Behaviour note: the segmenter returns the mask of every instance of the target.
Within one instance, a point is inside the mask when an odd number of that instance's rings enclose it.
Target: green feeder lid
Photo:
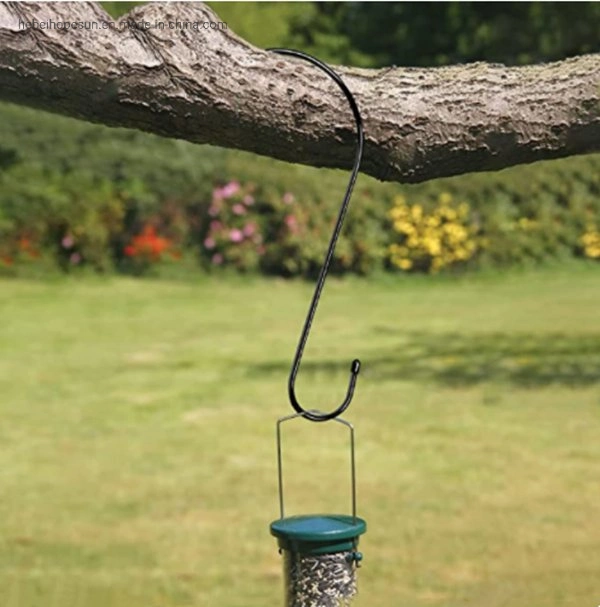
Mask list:
[[[325,554],[355,550],[358,543],[358,537],[366,531],[366,523],[363,519],[347,515],[339,515],[319,514],[288,517],[274,521],[270,526],[271,534],[276,537],[280,548],[304,554]]]

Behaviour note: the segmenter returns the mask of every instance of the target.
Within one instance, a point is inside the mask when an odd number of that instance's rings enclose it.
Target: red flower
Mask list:
[[[133,237],[128,245],[123,249],[126,256],[143,256],[151,258],[154,261],[158,261],[163,253],[171,247],[171,241],[156,234],[156,229],[150,225],[145,225],[141,233]]]
[[[29,250],[31,246],[31,242],[28,238],[24,237],[20,237],[22,238],[19,238],[18,245],[19,249],[24,251]]]

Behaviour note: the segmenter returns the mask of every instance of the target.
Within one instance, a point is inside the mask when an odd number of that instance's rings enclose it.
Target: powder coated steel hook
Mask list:
[[[360,367],[360,362],[357,358],[351,363],[349,383],[344,401],[333,411],[328,413],[312,410],[305,410],[299,403],[295,394],[295,384],[302,357],[324,284],[351,197],[352,191],[358,175],[363,154],[364,138],[362,119],[354,97],[339,75],[328,66],[312,56],[295,50],[280,48],[272,48],[267,50],[283,55],[287,55],[303,59],[316,66],[332,78],[343,92],[349,103],[356,123],[357,133],[357,144],[354,162],[350,178],[330,241],[323,265],[320,271],[315,290],[303,328],[292,365],[288,382],[288,393],[291,405],[295,411],[301,414],[307,419],[317,422],[329,420],[335,418],[345,411],[351,403]]]

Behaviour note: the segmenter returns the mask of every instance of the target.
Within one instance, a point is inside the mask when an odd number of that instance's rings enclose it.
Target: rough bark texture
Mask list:
[[[346,100],[326,76],[307,63],[279,56],[253,47],[228,30],[117,29],[99,30],[20,29],[18,21],[95,22],[111,19],[96,3],[66,3],[0,2],[0,99],[109,125],[129,127],[196,142],[238,148],[289,161],[328,167],[350,167],[353,151],[353,124]],[[365,120],[366,144],[363,171],[380,179],[413,182],[473,171],[498,169],[525,162],[600,151],[600,55],[588,55],[556,63],[516,68],[481,63],[432,69],[401,68],[374,70],[336,67],[354,93]],[[132,11],[126,18],[139,22],[219,21],[218,17],[201,3],[152,3]]]

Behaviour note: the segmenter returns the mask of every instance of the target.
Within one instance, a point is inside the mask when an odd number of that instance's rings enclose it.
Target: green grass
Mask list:
[[[0,594],[2,607],[272,607],[282,604],[281,560],[267,526],[277,515],[274,421],[289,412],[286,394],[287,372],[312,289],[311,285],[273,280],[203,279],[194,283],[109,278],[46,282],[0,281]],[[600,269],[577,267],[494,277],[329,282],[298,380],[299,399],[309,407],[331,408],[345,393],[349,362],[357,355],[364,362],[355,400],[346,417],[356,425],[359,511],[370,526],[360,545],[366,559],[359,573],[358,607],[484,606],[543,607],[597,605],[600,601],[600,492]],[[290,513],[349,510],[347,438],[341,426],[296,421],[284,427],[286,498]]]

